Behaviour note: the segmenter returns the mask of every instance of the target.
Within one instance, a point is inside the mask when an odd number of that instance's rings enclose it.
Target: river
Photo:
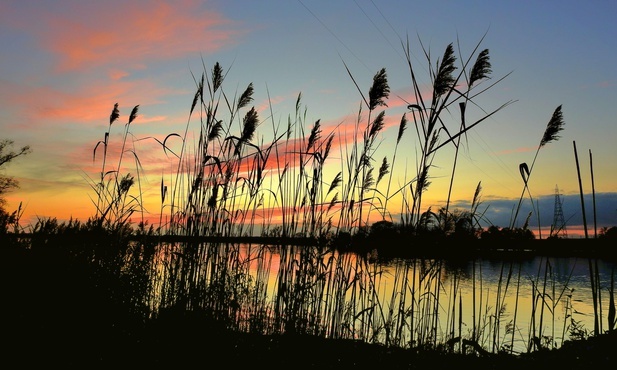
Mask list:
[[[507,252],[490,258],[474,257],[456,260],[415,258],[380,260],[374,256],[361,257],[352,253],[339,253],[312,247],[241,244],[200,244],[196,247],[170,243],[162,246],[157,265],[152,302],[156,309],[178,304],[178,286],[185,296],[191,297],[191,307],[219,311],[236,329],[267,334],[291,331],[337,338],[351,338],[369,342],[406,347],[450,346],[455,350],[465,344],[479,346],[490,352],[520,353],[541,348],[559,348],[567,339],[580,339],[609,329],[609,308],[616,262],[599,259],[536,256],[531,254],[513,256]]]

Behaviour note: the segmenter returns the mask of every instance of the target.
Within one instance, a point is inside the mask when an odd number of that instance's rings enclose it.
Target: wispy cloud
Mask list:
[[[155,1],[137,1],[75,2],[71,4],[65,3],[65,8],[49,9],[52,14],[34,11],[31,17],[35,21],[29,24],[40,24],[44,26],[30,28],[39,40],[42,47],[58,57],[58,61],[55,70],[61,72],[91,69],[102,67],[130,65],[134,68],[141,68],[151,60],[163,60],[187,55],[187,53],[212,52],[235,45],[237,38],[244,33],[237,24],[220,13],[212,10],[212,5],[197,1],[187,0],[179,2]]]
[[[537,149],[537,147],[519,147],[517,148],[498,151],[497,151],[496,155],[507,155],[516,153],[520,153],[535,152]]]
[[[586,221],[589,232],[593,234],[594,220],[594,211],[597,228],[617,226],[617,209],[615,205],[617,201],[617,193],[611,192],[604,192],[595,194],[595,211],[592,194],[585,194],[582,202],[579,194],[559,194],[560,207],[557,203],[556,195],[541,196],[533,200],[540,213],[540,224],[544,228],[563,222],[566,229],[571,227],[581,229],[583,224],[583,203],[585,208]],[[497,199],[485,198],[479,208],[480,212],[484,212],[486,222],[484,226],[494,225],[502,227],[506,227],[510,224],[514,208],[518,200],[501,198]],[[529,228],[535,232],[538,224],[538,218],[528,199],[524,199],[520,214],[525,215],[532,211]],[[454,206],[463,209],[470,209],[470,201],[464,200],[454,204]],[[561,208],[561,216],[559,217],[558,208]],[[521,228],[520,224],[515,226]]]
[[[6,94],[11,104],[22,110],[23,116],[29,118],[28,122],[20,122],[20,130],[33,130],[42,125],[47,125],[59,122],[88,123],[108,116],[114,103],[121,99],[125,103],[134,100],[137,95],[140,99],[135,104],[153,104],[161,101],[166,97],[178,94],[182,94],[186,92],[159,86],[151,80],[144,79],[136,81],[120,81],[110,82],[100,81],[78,87],[73,91],[68,92],[49,86],[43,86],[33,87],[13,84],[0,86],[0,90],[11,90]]]
[[[148,68],[150,63],[157,63],[194,54],[212,53],[236,45],[247,31],[240,25],[214,10],[214,5],[191,0],[178,2],[158,1],[118,1],[96,2],[68,1],[32,7],[27,3],[4,4],[0,18],[4,27],[18,31],[40,46],[39,52],[46,52],[51,58],[41,57],[39,63],[43,68],[32,72],[26,81],[3,81],[0,87],[0,96],[6,96],[15,110],[27,119],[19,123],[19,128],[26,130],[58,121],[65,122],[87,122],[107,116],[110,104],[117,102],[130,105],[143,105],[159,103],[176,94],[185,92],[176,91],[149,75],[147,79],[133,77],[136,71]],[[27,23],[13,21],[26,18],[30,19]],[[50,82],[59,78],[62,83]]]

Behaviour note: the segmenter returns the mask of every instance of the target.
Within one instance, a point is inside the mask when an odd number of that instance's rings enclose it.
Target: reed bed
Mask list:
[[[159,297],[150,301],[151,317],[155,319],[196,314],[215,323],[215,328],[265,335],[308,335],[333,339],[348,339],[394,347],[482,355],[502,353],[521,354],[560,348],[567,341],[587,338],[593,334],[576,320],[573,305],[574,293],[567,280],[555,273],[550,258],[541,259],[535,276],[521,276],[521,265],[524,261],[501,263],[497,282],[486,283],[479,260],[473,259],[463,262],[472,275],[465,269],[459,271],[444,259],[406,259],[393,263],[363,258],[353,253],[344,253],[305,246],[202,243],[198,245],[164,244],[157,247],[157,257],[154,261],[156,276],[148,275],[155,283],[149,296]],[[460,285],[464,275],[473,282],[474,288],[471,294]],[[521,298],[521,287],[527,287],[526,298]],[[520,317],[519,311],[529,313],[529,317]]]
[[[429,258],[408,258],[400,260],[380,260],[378,256],[344,253],[324,247],[310,246],[191,242],[165,242],[151,244],[151,239],[124,239],[95,223],[82,224],[76,221],[64,225],[52,220],[40,220],[28,245],[32,252],[56,257],[48,262],[69,264],[86,273],[86,279],[110,298],[114,312],[122,309],[133,330],[159,322],[188,322],[207,328],[203,335],[216,335],[222,331],[270,335],[312,336],[333,339],[347,339],[399,348],[478,355],[531,353],[560,348],[570,340],[581,340],[615,329],[612,283],[600,278],[597,262],[591,261],[597,272],[594,278],[594,314],[597,324],[592,331],[576,320],[575,303],[577,298],[568,281],[573,271],[557,272],[550,257],[542,258],[535,272],[522,273],[521,266],[525,261],[497,261],[490,269],[497,272],[497,281],[488,281],[486,268],[474,257],[464,260]],[[463,286],[462,281],[472,281],[472,289]],[[154,231],[146,229],[142,235],[155,235]]]
[[[507,102],[487,113],[480,106],[479,97],[504,78],[483,86],[490,79],[491,67],[488,48],[480,51],[479,42],[469,57],[459,63],[453,43],[447,46],[441,58],[434,60],[429,50],[424,49],[433,94],[427,99],[417,71],[427,68],[413,65],[409,41],[404,46],[415,100],[407,103],[408,111],[401,116],[393,154],[375,160],[379,148],[383,147],[387,102],[390,96],[387,71],[383,67],[374,75],[372,85],[365,92],[347,66],[348,75],[360,94],[360,106],[351,134],[330,128],[326,133],[320,119],[310,123],[300,93],[297,98],[295,111],[284,124],[275,121],[271,113],[265,123],[253,105],[254,86],[250,82],[242,92],[227,93],[224,83],[228,73],[218,62],[210,70],[204,65],[202,74],[194,78],[196,87],[185,129],[159,138],[151,137],[132,140],[131,124],[137,117],[139,106],[133,108],[120,136],[111,134],[120,117],[118,103],[114,106],[104,138],[94,147],[93,160],[102,164],[98,178],[89,180],[94,191],[95,219],[102,224],[125,223],[138,217],[142,224],[146,215],[141,188],[144,171],[134,143],[146,139],[159,144],[170,172],[162,174],[160,182],[161,201],[158,230],[161,234],[203,236],[279,235],[283,237],[306,237],[324,240],[349,235],[366,233],[372,223],[380,220],[395,223],[412,234],[424,233],[429,227],[446,235],[453,233],[451,219],[463,210],[450,209],[450,196],[453,189],[458,152],[468,132],[513,102]],[[431,170],[437,153],[448,146],[455,149],[446,206],[435,213],[423,207],[422,199],[431,182]],[[399,146],[406,138],[409,126],[415,131],[416,159],[404,158],[417,165],[414,177],[401,179],[393,177],[394,172],[401,173],[400,154]],[[472,210],[470,229],[479,230],[479,183]],[[340,161],[331,159],[332,147],[339,147]],[[454,106],[459,106],[460,119],[452,118],[451,111]],[[401,205],[400,211],[393,213],[388,205],[395,202]],[[258,129],[270,126],[270,134],[262,135]],[[113,151],[111,137],[121,137]],[[124,164],[125,158],[132,158],[133,164]],[[430,218],[437,215],[434,225]],[[349,143],[345,135],[350,135],[352,139]]]

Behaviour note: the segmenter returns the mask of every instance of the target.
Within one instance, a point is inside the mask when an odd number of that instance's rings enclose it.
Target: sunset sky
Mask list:
[[[467,58],[477,44],[490,51],[491,79],[482,83],[485,88],[505,77],[476,100],[487,113],[508,102],[513,102],[471,130],[458,161],[453,200],[466,208],[479,181],[482,185],[482,207],[493,224],[506,227],[523,188],[518,164],[531,162],[553,111],[561,104],[565,125],[559,139],[541,148],[528,184],[535,200],[539,202],[541,224],[548,228],[553,220],[556,187],[559,191],[568,230],[580,228],[582,217],[574,144],[577,148],[589,228],[593,228],[593,216],[590,152],[592,156],[598,228],[617,225],[617,27],[617,2],[602,0],[580,1],[418,1],[316,0],[260,1],[213,0],[153,1],[10,0],[0,2],[0,139],[13,139],[16,148],[29,144],[33,152],[2,168],[3,174],[15,177],[21,186],[7,195],[7,210],[24,207],[22,225],[47,217],[85,220],[95,212],[90,179],[97,177],[101,167],[93,158],[93,150],[106,131],[114,104],[118,102],[121,116],[113,134],[120,136],[133,106],[139,105],[139,113],[131,129],[135,138],[155,137],[161,140],[168,134],[185,130],[198,76],[219,62],[227,74],[224,85],[229,94],[241,93],[249,83],[255,84],[254,105],[264,123],[258,129],[258,141],[267,136],[273,122],[286,123],[301,92],[308,125],[320,119],[325,133],[355,122],[362,99],[354,80],[366,96],[374,75],[385,67],[391,92],[385,108],[386,124],[378,158],[390,155],[399,122],[412,95],[410,74],[402,44],[408,39],[417,72],[428,71],[422,46],[436,60],[452,42],[459,57]],[[435,159],[432,183],[422,204],[438,208],[444,203],[453,158],[447,155]],[[160,173],[148,173],[148,164],[165,156],[143,147],[144,170],[151,179],[142,190],[153,198],[147,208],[153,213],[160,211]],[[415,171],[416,142],[410,128],[403,145],[407,158],[407,176]],[[392,168],[397,185],[405,175],[405,162],[398,159],[398,167]],[[428,87],[429,75],[418,76]]]

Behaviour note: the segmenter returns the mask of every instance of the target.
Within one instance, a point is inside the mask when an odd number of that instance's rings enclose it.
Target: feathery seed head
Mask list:
[[[243,130],[241,140],[249,142],[253,137],[259,122],[257,112],[253,106],[250,111],[246,114],[243,120]]]
[[[400,126],[399,124],[399,129],[397,137],[397,144],[399,143],[402,137],[407,125],[406,113],[404,113],[401,119]]]
[[[204,75],[202,72],[202,77],[197,90],[195,93],[192,103],[189,115],[191,115],[200,97],[202,96],[203,92],[204,79]]]
[[[133,109],[129,117],[129,124],[137,117],[138,109],[139,109],[139,105],[136,105]]]
[[[211,128],[209,133],[208,134],[208,141],[211,141],[215,139],[220,137],[222,129],[222,120],[218,120]]]
[[[560,104],[555,110],[549,122],[548,123],[541,141],[540,146],[541,147],[548,143],[552,141],[558,140],[559,136],[559,132],[563,130],[564,122],[563,120],[562,107]]]
[[[389,173],[389,164],[387,160],[387,157],[384,157],[382,163],[381,168],[380,166],[378,177],[376,183],[376,184],[380,184],[379,183],[385,175]]]
[[[372,171],[372,169],[370,169],[366,174],[364,178],[364,180],[362,184],[362,190],[367,190],[371,188],[374,184],[375,183]]]
[[[307,151],[309,150],[315,145],[316,141],[320,139],[321,135],[321,133],[320,120],[318,119],[315,123],[313,127],[309,136],[307,147]]]
[[[434,83],[434,94],[438,97],[442,95],[448,91],[448,89],[452,88],[455,81],[454,77],[452,76],[453,72],[457,69],[454,64],[456,60],[454,53],[454,49],[452,43],[450,43],[445,50],[442,62],[439,64],[438,71]]]
[[[250,103],[253,99],[252,97],[254,90],[253,85],[251,82],[241,96],[238,102],[238,107],[236,108],[240,109],[244,107]]]
[[[126,175],[121,179],[118,189],[118,195],[120,196],[123,194],[127,193],[134,183],[134,178],[130,173]]]
[[[492,71],[491,66],[489,59],[489,50],[485,49],[479,54],[473,67],[470,75],[469,88],[477,81],[484,78],[487,78]]]
[[[214,209],[216,206],[218,194],[218,190],[219,190],[218,186],[215,184],[212,188],[212,193],[207,202],[207,205],[210,209]]]
[[[110,125],[119,118],[119,114],[118,103],[115,103],[114,107],[111,114],[110,115]]]
[[[480,202],[480,195],[482,190],[481,181],[477,184],[476,190],[475,190],[472,202],[472,208],[474,208],[478,206]]]
[[[384,126],[384,122],[385,112],[381,111],[372,123],[369,135],[369,137],[374,138],[377,134]]]
[[[328,194],[332,191],[337,187],[339,186],[339,185],[342,181],[342,172],[339,172],[335,177],[331,183],[331,184],[327,193]]]
[[[219,62],[216,62],[212,70],[212,76],[213,92],[216,92],[221,85],[223,81],[223,70]]]
[[[331,149],[332,143],[334,136],[330,135],[327,140],[326,145],[323,156],[323,160],[325,161],[325,160],[328,156]]]
[[[387,106],[384,100],[389,97],[390,89],[387,80],[387,76],[385,68],[383,68],[373,77],[373,84],[369,90],[369,109],[374,110],[378,106]]]
[[[300,111],[301,98],[302,94],[300,93],[299,92],[296,102],[296,108],[295,106],[296,112],[298,112]]]
[[[161,202],[164,203],[168,189],[166,185],[165,186],[162,178],[161,181]]]

